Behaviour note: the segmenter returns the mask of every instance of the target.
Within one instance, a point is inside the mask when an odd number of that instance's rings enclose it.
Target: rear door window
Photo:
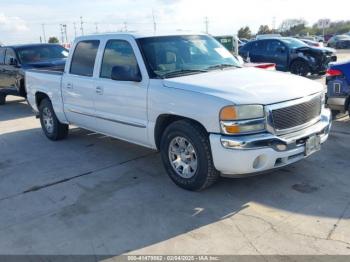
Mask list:
[[[259,53],[265,51],[265,47],[266,45],[265,41],[255,41],[257,42],[253,42],[252,45],[251,51],[255,53]]]
[[[0,65],[4,64],[5,54],[5,50],[7,49],[3,48],[0,48]]]
[[[78,43],[75,49],[72,59],[70,71],[70,74],[82,76],[92,77],[93,75],[94,67],[98,49],[99,47],[100,41],[98,40],[89,40],[87,41],[82,41]]]
[[[276,53],[280,52],[281,48],[284,46],[281,42],[276,40],[272,40],[267,43],[267,52],[271,54],[278,54]]]

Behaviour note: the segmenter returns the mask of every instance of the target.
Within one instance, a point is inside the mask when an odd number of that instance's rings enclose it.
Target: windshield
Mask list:
[[[197,35],[195,36],[174,36],[158,37],[142,38],[138,40],[139,44],[144,56],[151,78],[162,78],[173,77],[181,75],[191,74],[205,72],[210,70],[221,69],[228,67],[239,67],[239,62],[234,58],[232,54],[213,38],[208,36]]]
[[[284,39],[280,39],[290,48],[297,48],[308,47],[308,45],[300,40],[292,38],[282,38]]]
[[[68,54],[68,50],[58,45],[46,45],[40,46],[41,45],[38,46],[24,47],[17,50],[19,58],[22,64],[27,64],[31,63],[42,62],[54,59],[60,59],[67,58]]]

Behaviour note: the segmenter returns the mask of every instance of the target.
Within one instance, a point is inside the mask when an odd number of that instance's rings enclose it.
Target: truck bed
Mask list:
[[[63,72],[58,71],[46,70],[40,70],[34,69],[36,70],[29,70],[25,72],[25,84],[27,93],[27,97],[28,101],[35,111],[38,111],[36,100],[36,95],[40,92],[47,94],[50,98],[54,107],[61,108],[63,107],[61,92],[61,85]]]

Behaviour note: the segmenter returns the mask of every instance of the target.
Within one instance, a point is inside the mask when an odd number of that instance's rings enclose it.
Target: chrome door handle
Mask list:
[[[68,83],[66,87],[68,88],[66,89],[73,89],[73,84],[69,83]]]
[[[96,93],[100,95],[103,95],[103,88],[101,87],[96,87]]]

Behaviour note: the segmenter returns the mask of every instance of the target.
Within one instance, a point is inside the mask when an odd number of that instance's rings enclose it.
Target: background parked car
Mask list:
[[[240,55],[249,62],[268,62],[276,64],[276,69],[282,71],[289,71],[295,74],[305,76],[310,73],[315,74],[323,74],[326,72],[329,62],[338,60],[335,53],[328,49],[324,48],[317,48],[309,46],[303,42],[294,38],[282,37],[280,38],[276,38],[252,41],[248,43],[240,49]]]
[[[327,103],[328,107],[332,110],[334,116],[335,115],[340,112],[350,111],[350,61],[339,63],[332,63],[327,71],[327,76],[326,80],[327,86]]]
[[[274,38],[283,37],[279,34],[260,34],[262,35],[257,35],[255,39],[257,40],[266,39]]]
[[[324,47],[324,44],[321,42],[319,42],[307,39],[300,39],[300,40],[310,46],[315,47]]]
[[[338,49],[343,49],[350,48],[350,36],[348,35],[336,35],[329,39],[327,46],[330,47]]]
[[[63,71],[64,69],[66,59],[68,55],[68,50],[59,45],[53,44],[34,44],[30,45],[21,45],[0,47],[0,104],[4,104],[7,95],[16,95],[26,97],[26,93],[24,77],[24,71],[30,69],[41,69]]]

